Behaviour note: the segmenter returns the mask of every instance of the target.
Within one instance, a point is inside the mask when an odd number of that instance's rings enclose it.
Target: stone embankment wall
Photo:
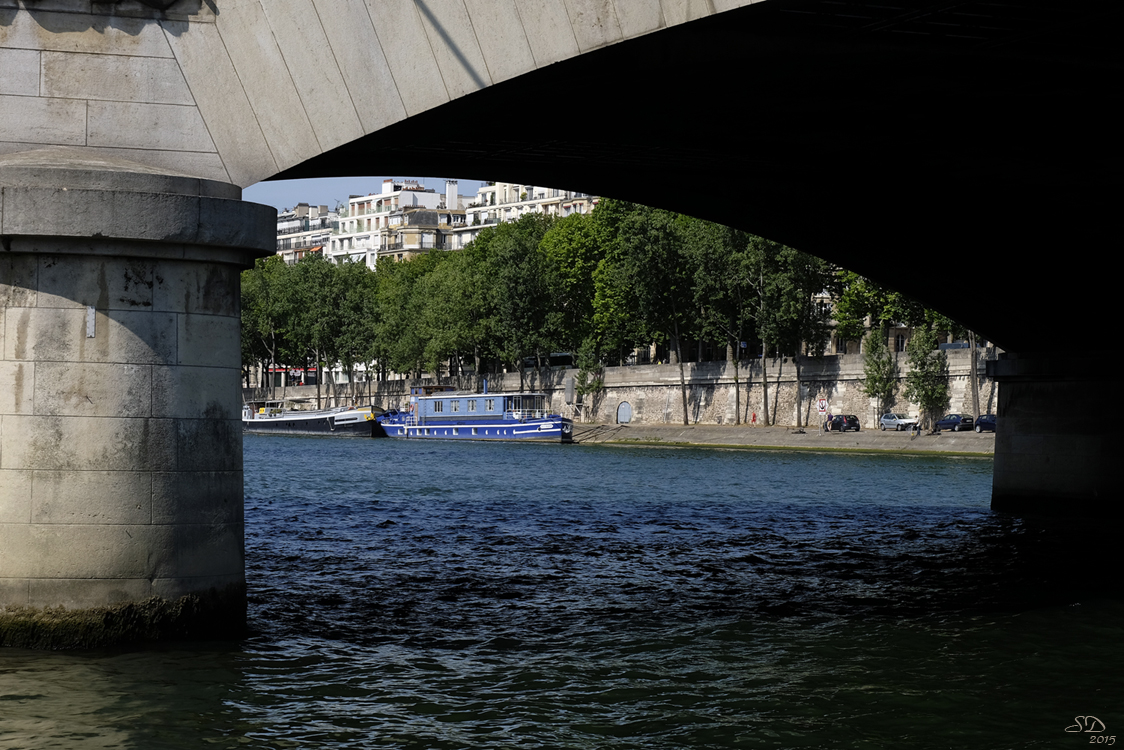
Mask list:
[[[737,387],[740,397],[735,401],[735,369],[732,362],[687,363],[682,367],[687,393],[687,419],[690,424],[733,424],[737,421],[735,403],[740,407],[740,422],[763,421],[766,378],[770,412],[776,425],[818,424],[817,399],[827,398],[832,413],[856,414],[865,428],[876,427],[879,406],[862,392],[863,366],[861,354],[767,360],[764,369],[760,362],[742,363],[737,372]],[[621,403],[628,403],[633,423],[683,423],[683,411],[679,367],[673,364],[605,368],[602,391],[584,396],[581,404],[566,404],[567,379],[576,378],[577,370],[528,371],[524,376],[522,390],[548,392],[553,410],[580,421],[616,423]],[[485,377],[491,392],[515,392],[522,389],[518,372],[499,375],[451,377],[321,386],[322,404],[371,403],[380,408],[398,408],[407,403],[410,386],[425,383],[449,384],[463,390],[480,391]],[[950,412],[973,412],[970,378],[970,350],[949,350]],[[995,413],[997,401],[997,385],[986,377],[984,363],[987,351],[977,351],[980,413]],[[900,384],[892,410],[916,416],[919,409],[902,396],[907,365],[904,353],[899,358]],[[271,398],[312,399],[308,408],[315,408],[316,386],[277,388]],[[245,389],[246,401],[269,398],[262,389]]]

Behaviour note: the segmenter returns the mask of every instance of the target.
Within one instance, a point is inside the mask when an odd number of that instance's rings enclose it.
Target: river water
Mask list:
[[[237,644],[205,643],[82,653],[0,650],[0,748],[976,748],[1105,746],[1124,726],[1124,604],[1113,530],[1099,524],[1026,519],[989,512],[990,459],[582,446],[245,437],[247,550],[251,637]],[[1106,732],[1067,731],[1096,726],[1081,716],[1098,718]]]

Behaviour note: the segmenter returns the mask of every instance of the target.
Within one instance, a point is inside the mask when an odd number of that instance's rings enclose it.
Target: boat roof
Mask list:
[[[474,398],[528,396],[546,396],[545,392],[519,392],[515,393],[505,392],[489,392],[485,393],[475,392],[460,392],[446,391],[441,393],[425,396],[419,395],[416,397],[420,400],[424,399],[429,400],[447,398]]]

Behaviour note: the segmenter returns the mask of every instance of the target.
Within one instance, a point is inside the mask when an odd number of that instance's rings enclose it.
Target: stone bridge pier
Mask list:
[[[1001,359],[987,362],[988,374],[999,382],[998,414],[992,496],[992,509],[1014,513],[1095,518],[1101,521],[1124,520],[1124,504],[1120,501],[1117,466],[1119,451],[1113,439],[1117,429],[1112,419],[1103,418],[1106,390],[1099,386],[1100,368],[1052,353],[1006,353]]]
[[[245,600],[240,381],[239,272],[257,257],[273,251],[274,209],[242,202],[240,187],[213,181],[156,173],[149,167],[50,148],[0,158],[0,645],[79,646],[148,638],[234,635],[245,627]]]

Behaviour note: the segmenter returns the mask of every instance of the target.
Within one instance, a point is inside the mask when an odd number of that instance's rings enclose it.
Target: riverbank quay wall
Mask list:
[[[863,358],[859,354],[744,361],[736,370],[732,362],[684,363],[682,372],[687,394],[687,423],[725,425],[738,422],[764,424],[766,392],[769,400],[768,411],[775,424],[789,426],[820,424],[817,401],[824,397],[832,414],[857,414],[864,429],[877,427],[879,405],[862,392]],[[604,368],[601,374],[603,388],[583,396],[577,394],[578,371],[574,369],[532,370],[510,373],[321,385],[320,399],[323,407],[355,403],[370,403],[381,409],[406,407],[411,386],[439,384],[474,392],[482,390],[485,379],[491,392],[545,391],[553,411],[583,422],[614,423],[623,418],[622,404],[628,404],[629,421],[640,424],[684,423],[679,365],[663,364]],[[970,375],[972,363],[970,349],[948,350],[950,397],[949,412],[974,412]],[[279,389],[242,389],[245,402],[282,398],[304,401],[314,408],[317,392],[315,385]],[[981,413],[995,413],[998,401],[997,384],[985,374],[986,350],[980,349],[975,360]],[[898,359],[899,389],[890,410],[916,415],[919,409],[902,396],[908,367],[904,353]],[[573,393],[574,404],[567,403],[567,393]]]

